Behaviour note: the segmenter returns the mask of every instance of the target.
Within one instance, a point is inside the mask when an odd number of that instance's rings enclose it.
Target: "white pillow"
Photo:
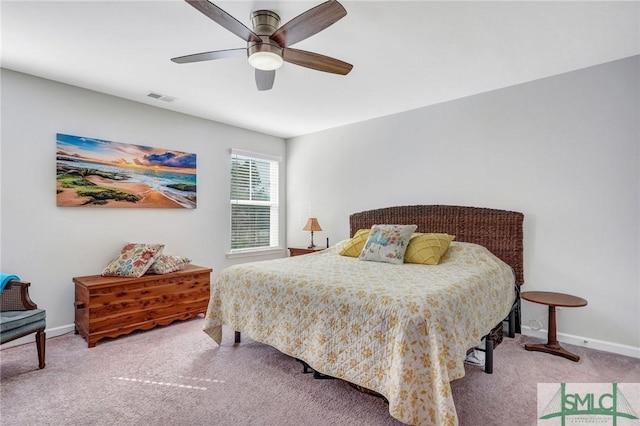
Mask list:
[[[359,260],[383,262],[395,264],[400,264],[404,263],[404,255],[412,234],[416,229],[418,225],[402,225],[386,224],[384,225],[373,225],[369,234],[369,236],[359,257]]]

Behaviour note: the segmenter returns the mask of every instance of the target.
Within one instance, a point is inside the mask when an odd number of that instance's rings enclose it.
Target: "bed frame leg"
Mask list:
[[[303,374],[307,374],[313,372],[313,371],[307,363],[300,359],[296,358],[294,359],[299,362],[303,365]]]
[[[519,295],[518,298],[515,310],[515,333],[520,334],[521,334],[521,301]]]
[[[241,332],[237,331],[235,331],[234,338],[234,343],[237,344],[241,343]]]
[[[509,314],[508,336],[511,338],[515,338],[515,333],[516,323],[515,325],[516,317],[516,309],[518,309],[514,306],[511,310]]]
[[[508,315],[505,319],[508,323],[508,337],[514,338],[516,333],[521,333],[520,320],[520,304],[519,289],[516,287],[516,293],[517,297]],[[484,337],[485,343],[485,348],[480,350],[485,352],[485,373],[489,374],[493,374],[493,360],[494,342],[491,336],[491,332]]]
[[[516,334],[521,334],[521,327],[520,304],[520,287],[516,284],[515,288],[516,298],[507,317],[505,319],[508,323],[508,332],[507,337],[514,338]]]
[[[303,365],[303,374],[313,373],[313,378],[316,379],[334,379],[334,377],[326,375],[325,375],[314,370],[304,361],[300,359],[296,358],[294,359],[299,362]]]
[[[494,343],[492,339],[490,333],[485,340],[485,373],[492,374],[493,370],[493,357]]]

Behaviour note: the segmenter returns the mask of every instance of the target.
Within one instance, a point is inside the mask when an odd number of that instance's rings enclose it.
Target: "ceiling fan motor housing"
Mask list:
[[[280,23],[280,19],[279,15],[272,11],[266,10],[257,10],[252,12],[250,16],[253,28],[254,33],[260,36],[269,36],[273,34],[279,27]]]

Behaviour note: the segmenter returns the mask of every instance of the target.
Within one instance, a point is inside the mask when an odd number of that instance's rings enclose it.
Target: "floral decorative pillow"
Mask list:
[[[122,248],[120,252],[105,268],[102,273],[103,276],[140,277],[146,272],[160,255],[164,247],[164,244],[129,243]]]
[[[191,262],[192,261],[188,258],[180,256],[166,255],[160,255],[151,266],[148,271],[148,273],[161,274],[165,274],[173,272],[180,270],[182,266]]]
[[[433,265],[437,265],[448,249],[455,236],[443,233],[417,233],[412,235],[405,253],[404,263],[411,263]]]
[[[339,252],[340,255],[351,257],[359,257],[366,242],[368,238],[370,233],[370,229],[359,229],[356,233],[351,239],[344,244],[342,248]]]
[[[418,225],[373,225],[366,243],[359,257],[362,260],[383,262],[395,264],[402,264],[404,261],[404,255],[412,234]]]

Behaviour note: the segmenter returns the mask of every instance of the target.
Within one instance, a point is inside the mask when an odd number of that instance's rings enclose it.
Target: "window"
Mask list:
[[[231,209],[231,253],[264,249],[275,248],[279,247],[279,198],[278,194],[279,172],[279,159],[263,155],[232,150],[231,157],[231,189],[230,193]]]

